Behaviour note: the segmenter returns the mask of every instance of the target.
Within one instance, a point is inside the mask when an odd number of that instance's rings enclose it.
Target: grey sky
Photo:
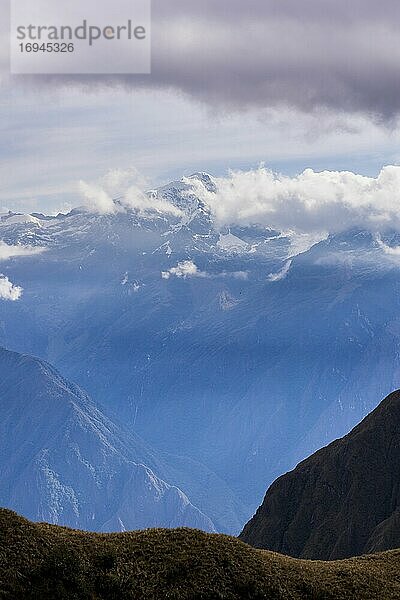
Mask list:
[[[80,179],[96,179],[109,168],[133,166],[143,172],[152,185],[195,170],[208,170],[220,175],[229,168],[256,166],[261,160],[279,171],[294,173],[308,166],[315,168],[349,169],[370,174],[376,174],[382,165],[399,161],[397,117],[400,107],[400,3],[393,0],[374,1],[370,0],[232,0],[153,0],[153,72],[149,77],[68,77],[36,78],[8,77],[7,32],[0,27],[2,76],[0,94],[1,125],[0,206],[21,209],[47,207],[57,208],[65,202],[75,203],[76,182]],[[8,22],[6,0],[0,0],[3,26]]]
[[[400,110],[400,4],[392,0],[313,0],[209,0],[198,2],[191,0],[153,0],[153,67],[151,76],[76,77],[53,77],[46,80],[55,85],[66,83],[83,86],[122,85],[135,89],[171,88],[205,102],[230,108],[290,106],[306,112],[322,107],[345,112],[363,111],[388,120]]]

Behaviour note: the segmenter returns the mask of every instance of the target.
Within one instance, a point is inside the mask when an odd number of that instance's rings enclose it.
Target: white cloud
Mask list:
[[[207,273],[200,271],[197,266],[194,262],[190,260],[186,260],[178,263],[176,267],[171,268],[167,271],[163,271],[161,274],[163,279],[168,279],[172,276],[185,279],[189,277],[208,277]]]
[[[30,256],[38,254],[43,252],[46,248],[29,246],[15,245],[9,245],[2,241],[0,241],[0,260],[7,260],[10,258],[24,256]]]
[[[97,183],[88,183],[84,181],[79,181],[79,190],[84,199],[85,207],[91,212],[102,214],[112,214],[120,212],[124,212],[129,209],[137,210],[143,216],[147,216],[153,213],[169,214],[175,216],[179,216],[182,214],[180,210],[169,202],[152,194],[145,193],[146,185],[146,181],[139,173],[136,169],[114,169],[108,171]]]
[[[258,223],[281,231],[290,230],[305,233],[317,233],[342,231],[353,226],[360,226],[376,232],[394,226],[400,227],[400,166],[385,166],[376,178],[363,176],[347,171],[331,171],[315,172],[311,169],[307,169],[298,176],[290,177],[275,173],[262,166],[256,170],[231,172],[229,176],[214,179],[217,189],[217,193],[207,190],[200,180],[185,180],[194,187],[195,193],[209,205],[219,225]]]
[[[104,189],[100,185],[87,183],[81,180],[79,183],[79,190],[84,199],[85,207],[91,212],[102,214],[112,214],[118,212],[118,208],[114,201]]]
[[[22,295],[23,289],[20,287],[15,285],[9,280],[7,276],[3,275],[0,275],[0,299],[11,301],[15,301],[19,299]]]
[[[282,269],[275,273],[270,273],[266,279],[270,282],[275,282],[280,281],[286,278],[289,272],[292,262],[292,260],[288,260],[285,264]]]
[[[163,279],[169,279],[173,276],[186,279],[186,278],[193,277],[214,279],[221,278],[232,278],[244,280],[248,279],[248,271],[235,271],[231,272],[227,271],[223,271],[219,273],[213,274],[199,270],[196,264],[191,260],[187,260],[178,263],[176,267],[172,267],[167,271],[163,271],[161,275]]]
[[[35,255],[43,252],[46,248],[29,246],[9,245],[0,240],[0,262],[14,257],[29,256]],[[17,301],[22,296],[23,290],[20,286],[15,285],[9,280],[7,276],[0,274],[0,300]]]

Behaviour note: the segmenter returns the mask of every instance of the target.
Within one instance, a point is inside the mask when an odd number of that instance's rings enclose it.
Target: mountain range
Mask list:
[[[100,214],[81,207],[57,216],[3,214],[0,218],[1,272],[23,292],[17,301],[0,303],[0,346],[50,362],[67,379],[86,391],[106,419],[118,423],[151,447],[156,464],[144,463],[164,481],[181,489],[218,531],[237,534],[261,502],[266,488],[278,477],[314,451],[346,433],[376,406],[377,400],[400,386],[398,362],[400,346],[399,234],[387,228],[379,234],[358,229],[320,236],[319,241],[293,232],[277,231],[259,225],[220,227],[209,208],[196,195],[189,182],[195,180],[213,190],[216,182],[208,174],[200,173],[150,192],[152,198],[170,204],[178,210],[167,213],[157,210],[147,213],[117,206],[114,214]]]

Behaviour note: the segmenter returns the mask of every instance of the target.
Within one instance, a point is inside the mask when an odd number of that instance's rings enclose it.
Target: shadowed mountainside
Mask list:
[[[269,489],[260,508],[244,529],[240,537],[244,541],[256,547],[272,550],[296,557],[329,560],[386,550],[400,546],[400,392],[396,391],[389,395],[380,405],[346,436],[332,443],[299,464],[296,469],[279,478]]]

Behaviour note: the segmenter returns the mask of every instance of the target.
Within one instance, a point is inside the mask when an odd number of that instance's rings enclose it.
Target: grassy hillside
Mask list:
[[[235,538],[183,529],[173,530],[161,530],[116,534],[90,534],[44,524],[34,524],[7,510],[0,510],[0,598],[16,600],[108,599],[123,600],[229,600],[238,599],[299,600],[346,599],[385,600],[400,598],[400,550],[348,560],[327,563],[297,560],[272,553],[253,549]]]

